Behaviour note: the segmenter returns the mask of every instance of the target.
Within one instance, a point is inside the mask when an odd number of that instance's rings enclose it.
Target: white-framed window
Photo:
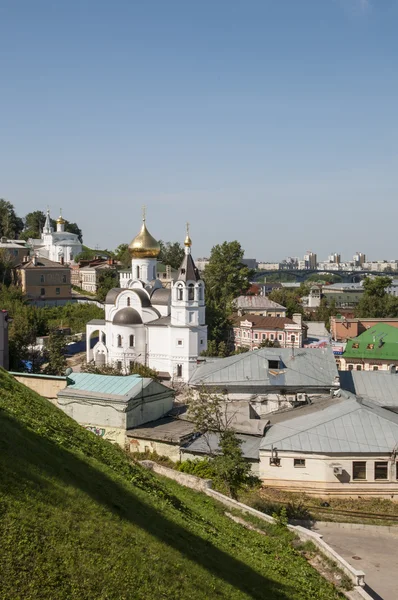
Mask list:
[[[119,335],[117,335],[117,345],[118,347],[122,347],[122,337],[119,333]]]
[[[130,297],[127,297],[127,305],[129,308],[131,304],[131,300]]]
[[[270,339],[273,340],[274,340],[274,336],[275,338],[274,334],[271,333],[270,335]]]
[[[254,339],[258,340],[258,333],[255,333],[254,335]]]
[[[204,344],[204,340],[202,338],[200,341],[200,345],[203,345]]]
[[[183,299],[183,286],[182,284],[178,284],[177,289],[177,299],[178,301],[182,301]]]
[[[306,466],[306,462],[305,459],[294,458],[294,467],[297,468],[303,468]]]
[[[194,299],[194,283],[193,285],[192,283],[188,285],[188,301],[193,301]]]
[[[134,347],[135,345],[135,337],[132,333],[129,337],[129,345],[130,347]]]
[[[374,466],[374,479],[377,480],[387,480],[388,478],[388,461],[375,461]]]
[[[282,341],[283,338],[282,334],[278,334],[278,340],[281,341]]]
[[[183,341],[182,339],[178,339],[176,342],[176,345],[180,347],[184,346],[183,345]]]
[[[366,461],[353,461],[352,466],[352,476],[353,480],[366,480]]]
[[[262,335],[262,340],[265,340],[267,336],[266,335],[264,332]]]
[[[182,366],[183,365],[179,364],[177,366],[177,377],[182,377]]]

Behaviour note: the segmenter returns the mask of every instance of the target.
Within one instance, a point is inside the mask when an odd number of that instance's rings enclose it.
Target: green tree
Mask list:
[[[219,445],[221,454],[213,459],[213,466],[219,478],[225,485],[230,495],[233,499],[237,499],[239,491],[248,480],[251,468],[250,464],[244,459],[241,447],[242,441],[238,439],[234,431],[227,429],[220,433]]]
[[[108,269],[99,275],[99,282],[97,292],[97,298],[101,301],[105,300],[107,293],[113,288],[117,286],[118,280],[118,275],[116,270],[112,269]]]
[[[286,316],[291,318],[294,313],[299,313],[304,314],[304,310],[301,301],[302,297],[309,293],[309,289],[306,285],[302,285],[298,288],[293,290],[285,288],[279,288],[272,290],[269,295],[269,299],[280,304],[286,308]]]
[[[5,248],[0,248],[0,279],[3,285],[7,283],[8,285],[11,283],[12,275],[12,268],[14,264],[14,259],[10,252]]]
[[[164,242],[161,240],[159,240],[160,248],[160,253],[158,259],[160,262],[166,265],[170,265],[174,269],[178,269],[182,262],[184,255],[184,249],[179,242]]]
[[[81,243],[83,242],[83,235],[82,231],[76,223],[72,223],[67,221],[65,227],[65,231],[71,233],[75,234],[79,237],[78,238]]]
[[[239,242],[233,241],[213,246],[209,262],[205,268],[203,276],[206,286],[207,321],[209,328],[209,338],[218,341],[227,341],[230,327],[230,318],[233,309],[232,305],[233,299],[246,292],[250,286],[250,281],[255,272],[242,263],[244,252]]]
[[[126,243],[121,243],[116,249],[114,255],[115,253],[115,258],[122,263],[122,267],[125,268],[129,268],[131,264],[131,259],[128,247],[129,245]]]
[[[59,330],[55,329],[50,331],[45,350],[45,358],[47,362],[45,369],[45,373],[53,375],[64,375],[67,364],[65,356],[66,352],[66,338]]]
[[[19,237],[26,240],[30,238],[39,239],[45,223],[46,217],[43,211],[37,210],[26,214],[24,221],[24,230]],[[56,225],[56,221],[52,219],[52,225],[55,230]]]
[[[356,312],[356,316],[362,318],[394,318],[398,317],[398,298],[387,293],[387,289],[392,283],[391,277],[383,276],[372,278],[368,277],[363,281],[364,292],[357,306]]]
[[[262,340],[258,347],[260,348],[269,347],[279,347],[279,345],[277,341],[273,341],[269,339],[266,339]]]
[[[4,236],[10,239],[14,239],[18,238],[24,227],[23,220],[16,215],[14,207],[11,203],[3,199],[0,199],[0,237]]]

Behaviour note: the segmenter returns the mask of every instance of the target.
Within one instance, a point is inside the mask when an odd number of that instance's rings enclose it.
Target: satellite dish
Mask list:
[[[72,374],[73,373],[73,369],[70,367],[68,367],[65,372],[65,375],[68,376]]]

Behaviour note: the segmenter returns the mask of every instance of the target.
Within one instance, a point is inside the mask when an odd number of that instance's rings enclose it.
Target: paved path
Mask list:
[[[375,592],[374,598],[378,600],[398,600],[398,581],[397,577],[398,567],[398,535],[383,531],[382,527],[367,529],[347,529],[339,527],[339,524],[328,523],[327,525],[314,526],[314,530],[322,534],[324,541],[329,544],[354,567],[364,571],[366,584],[370,587],[369,593]]]

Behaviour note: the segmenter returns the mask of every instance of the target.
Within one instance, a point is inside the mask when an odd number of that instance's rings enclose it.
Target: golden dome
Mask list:
[[[189,223],[187,223],[186,226],[186,231],[187,231],[185,240],[184,241],[184,245],[187,247],[191,247],[192,245],[192,241],[189,234]]]
[[[160,245],[158,241],[150,234],[146,227],[145,218],[139,233],[132,241],[129,246],[129,253],[132,258],[158,258],[160,251]]]
[[[56,221],[57,224],[66,224],[66,220],[63,219],[62,215],[60,215]]]

